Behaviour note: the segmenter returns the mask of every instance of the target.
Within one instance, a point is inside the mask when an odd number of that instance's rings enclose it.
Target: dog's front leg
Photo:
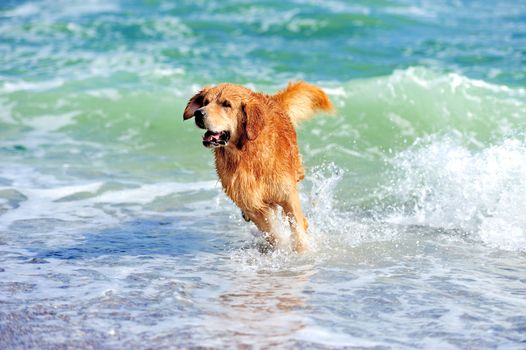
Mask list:
[[[247,218],[255,224],[259,230],[265,234],[265,237],[268,243],[274,248],[278,245],[278,239],[274,231],[274,227],[275,215],[276,209],[272,207],[268,206],[260,209],[243,211],[243,214],[247,216]]]
[[[306,233],[308,226],[308,222],[304,215],[302,210],[298,192],[295,187],[289,195],[287,201],[282,205],[284,212],[289,222],[295,242],[295,252],[302,253],[308,249],[306,238]]]

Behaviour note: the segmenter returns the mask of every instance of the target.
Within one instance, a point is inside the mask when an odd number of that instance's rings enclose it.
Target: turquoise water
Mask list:
[[[0,4],[0,349],[236,348],[358,348],[362,349],[471,348],[523,349],[526,345],[526,132],[526,4],[516,1],[289,1],[143,1],[58,0],[52,1],[5,1]],[[222,192],[214,171],[211,153],[201,145],[201,131],[181,117],[188,98],[200,87],[229,80],[269,94],[297,78],[323,86],[338,109],[334,116],[320,116],[299,126],[298,134],[307,174],[300,188],[315,251],[299,257],[285,246],[266,255],[258,250],[258,230],[243,221],[238,210]],[[290,235],[283,224],[282,235]]]

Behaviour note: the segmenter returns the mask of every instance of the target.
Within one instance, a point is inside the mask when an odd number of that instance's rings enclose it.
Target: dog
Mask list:
[[[227,83],[223,83],[213,87],[205,87],[190,98],[183,114],[183,121],[195,117],[195,124],[206,131],[201,141],[205,147],[213,149],[217,174],[225,192],[241,210],[244,220],[253,222],[260,231],[264,233],[269,244],[274,247],[279,243],[274,220],[279,206],[289,222],[294,240],[294,250],[299,253],[304,252],[308,247],[306,236],[308,222],[302,211],[297,185],[305,177],[298,146],[295,126],[300,122],[308,119],[316,112],[333,110],[333,106],[327,95],[320,88],[302,81],[290,83],[286,88],[273,95],[269,95],[253,91],[243,86]]]

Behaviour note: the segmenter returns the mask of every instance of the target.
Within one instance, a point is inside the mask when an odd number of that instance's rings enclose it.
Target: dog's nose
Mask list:
[[[195,121],[197,126],[204,129],[205,128],[204,123],[204,119],[206,116],[206,112],[204,109],[200,108],[194,112]]]
[[[197,109],[194,113],[194,117],[199,118],[204,118],[206,115],[206,111],[205,111],[201,108]]]

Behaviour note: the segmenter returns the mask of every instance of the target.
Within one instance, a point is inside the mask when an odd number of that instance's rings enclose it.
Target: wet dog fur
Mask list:
[[[206,131],[203,137],[203,145],[214,150],[216,170],[225,192],[241,210],[245,220],[254,222],[258,229],[266,234],[267,241],[273,246],[278,245],[274,222],[279,205],[290,224],[294,239],[294,248],[298,253],[307,250],[306,235],[308,224],[301,207],[297,185],[305,176],[298,147],[295,127],[298,123],[311,117],[315,112],[332,110],[332,105],[326,94],[316,86],[301,81],[290,84],[284,89],[273,95],[260,94],[240,85],[225,83],[212,87],[206,87],[191,97],[183,113],[184,120],[195,118],[196,125]]]

